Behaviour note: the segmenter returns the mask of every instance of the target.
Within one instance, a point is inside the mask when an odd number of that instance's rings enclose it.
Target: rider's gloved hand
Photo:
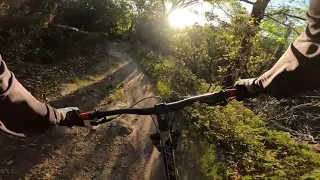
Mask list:
[[[59,123],[58,125],[62,126],[66,126],[70,127],[75,126],[85,126],[84,122],[80,117],[79,108],[75,107],[68,107],[64,108],[58,109],[56,110],[60,112],[63,114],[63,118],[62,119]]]
[[[252,98],[257,96],[258,94],[263,92],[264,90],[262,85],[257,82],[255,78],[250,78],[252,79],[243,79],[236,82],[235,82],[234,86],[236,87],[237,92],[236,99],[239,101],[241,101],[246,98]]]

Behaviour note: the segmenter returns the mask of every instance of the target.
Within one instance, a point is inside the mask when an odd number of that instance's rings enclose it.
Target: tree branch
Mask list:
[[[292,28],[292,29],[295,33],[300,34],[297,30],[288,25],[283,23],[276,19],[270,16],[266,15],[265,16],[278,23],[287,27]]]
[[[228,13],[217,3],[216,4],[227,16],[232,17],[234,17],[232,15]]]
[[[269,16],[278,15],[282,14],[283,15],[294,18],[305,21],[308,19],[304,18],[294,15],[292,15],[288,13],[290,11],[286,9],[285,9],[283,10],[277,11],[279,12],[265,14],[265,16]]]
[[[266,13],[265,15],[273,16],[274,15],[283,14],[289,12],[289,10],[285,8],[283,9],[281,9],[276,12],[272,13]]]
[[[188,2],[183,5],[182,4],[182,8],[186,8],[187,7],[197,3],[197,1],[191,1],[189,2]]]
[[[246,3],[251,4],[252,4],[253,6],[254,2],[247,0],[239,0]]]
[[[173,1],[170,9],[167,14],[167,15],[171,13],[175,10],[181,8],[183,9],[187,7],[197,3],[200,0],[191,0],[187,1],[183,0],[176,0],[174,1]],[[164,0],[163,1],[164,3]]]
[[[271,126],[272,126],[277,129],[282,131],[287,132],[293,136],[298,137],[300,137],[302,140],[307,141],[312,143],[316,142],[315,141],[314,137],[309,134],[307,134],[301,133],[295,130],[293,130],[287,127],[283,126],[280,124],[275,121],[277,120],[273,120],[269,121]]]
[[[288,14],[286,13],[282,13],[285,15],[289,17],[295,18],[298,19],[305,21],[307,21],[307,19],[293,15]]]
[[[320,96],[301,96],[301,98],[307,98],[316,99],[320,99]]]

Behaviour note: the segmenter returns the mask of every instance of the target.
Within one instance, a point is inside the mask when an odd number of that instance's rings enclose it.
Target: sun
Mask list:
[[[169,20],[170,24],[172,27],[181,28],[188,26],[192,26],[194,24],[199,20],[196,14],[192,13],[189,11],[185,9],[181,9],[183,10],[176,10],[172,12],[169,16]]]

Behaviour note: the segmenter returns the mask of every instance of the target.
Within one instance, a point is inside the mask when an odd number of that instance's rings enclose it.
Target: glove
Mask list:
[[[61,126],[66,126],[70,127],[77,126],[81,126],[81,127],[85,126],[84,122],[80,117],[79,108],[75,107],[67,107],[65,108],[57,109],[57,111],[58,111],[64,115],[59,124]]]
[[[239,101],[241,101],[246,98],[251,98],[256,97],[259,93],[263,93],[264,92],[264,88],[259,84],[257,83],[255,78],[250,78],[252,79],[243,79],[236,82],[235,83],[234,85],[236,88],[237,93],[236,98]]]

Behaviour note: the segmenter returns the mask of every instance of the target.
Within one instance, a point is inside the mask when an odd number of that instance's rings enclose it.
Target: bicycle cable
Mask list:
[[[148,99],[155,98],[163,100],[165,103],[165,99],[160,96],[149,96],[151,97],[147,97],[133,104],[130,108],[131,108],[143,101]],[[156,126],[157,133],[160,133],[159,129],[153,116],[151,115],[150,115],[153,121],[155,128]]]
[[[148,99],[155,98],[163,100],[165,103],[165,99],[160,96],[149,96],[151,97],[147,97],[142,99],[138,101],[129,107],[131,108],[144,101]],[[105,118],[97,122],[95,122],[95,125],[103,124],[104,123],[114,120],[123,115],[124,114],[120,114],[114,117],[109,119]],[[152,115],[150,115],[152,118],[154,125],[156,126],[157,132],[159,132],[159,130],[157,126],[156,125],[156,123]]]

